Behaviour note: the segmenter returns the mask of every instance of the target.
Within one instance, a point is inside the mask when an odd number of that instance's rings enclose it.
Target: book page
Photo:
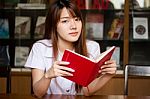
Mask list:
[[[46,17],[44,16],[39,16],[37,19],[36,25],[34,38],[39,39],[43,38],[45,30],[45,21]]]
[[[68,49],[65,50],[69,50],[67,51],[71,52],[77,55],[90,61],[95,62],[95,60],[82,55],[75,52]]]
[[[112,60],[116,60],[117,67],[120,67],[120,47],[118,46],[117,45],[113,53],[111,58]],[[109,49],[111,47],[109,46],[108,45],[106,49]]]
[[[30,30],[31,22],[31,18],[26,16],[16,16],[15,19],[15,38],[30,38]]]
[[[16,46],[15,49],[15,66],[24,66],[25,63],[27,59],[29,52],[29,47],[21,46]]]
[[[115,46],[110,47],[108,50],[107,50],[100,54],[100,55],[96,60],[96,62],[98,62],[105,56],[115,48]]]

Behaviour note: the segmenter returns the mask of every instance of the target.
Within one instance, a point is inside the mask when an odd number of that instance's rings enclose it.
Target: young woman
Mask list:
[[[79,10],[73,1],[74,0],[56,0],[50,7],[47,15],[46,22],[45,35],[45,39],[37,41],[33,46],[30,52],[29,56],[25,65],[25,67],[29,67],[32,68],[33,88],[34,94],[39,97],[41,97],[47,93],[48,94],[69,94],[73,95],[78,94],[83,94],[87,96],[94,94],[97,91],[109,80],[112,78],[116,71],[116,63],[114,60],[110,60],[106,62],[105,63],[102,67],[103,68],[99,71],[100,75],[92,82],[87,86],[89,87],[84,87],[80,86],[73,82],[62,77],[65,76],[73,76],[71,72],[76,72],[72,69],[67,67],[68,63],[70,62],[61,61],[62,56],[65,49],[69,49],[74,51],[85,56],[96,59],[100,54],[100,49],[99,44],[93,41],[90,41],[85,39],[85,35],[83,21],[81,14]]]

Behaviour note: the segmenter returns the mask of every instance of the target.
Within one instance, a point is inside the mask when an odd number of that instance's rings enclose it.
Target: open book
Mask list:
[[[101,53],[99,57],[95,60],[91,60],[90,58],[84,56],[69,50],[68,49],[66,50],[65,51],[62,58],[62,61],[66,61],[71,63],[70,64],[66,66],[75,70],[75,72],[71,73],[74,75],[72,76],[63,76],[66,78],[77,83],[78,84],[83,86],[87,86],[90,83],[98,76],[98,72],[100,69],[100,68],[105,62],[106,61],[110,59],[114,51],[115,47],[116,46],[112,46],[112,47],[105,51],[106,52]]]

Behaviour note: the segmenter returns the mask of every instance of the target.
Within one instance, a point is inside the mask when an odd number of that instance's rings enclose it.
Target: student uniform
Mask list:
[[[25,65],[25,67],[30,68],[35,68],[45,71],[45,72],[52,66],[53,62],[53,53],[52,44],[51,40],[45,39],[41,40],[40,40],[33,44],[32,48],[29,55]],[[77,94],[75,90],[75,83],[65,78],[61,77],[55,77],[57,78],[52,78],[51,81],[50,85],[47,91],[47,94],[62,94],[73,95]],[[100,47],[98,43],[94,41],[87,40],[86,42],[87,46],[88,52],[89,57],[92,58],[96,59],[100,54]],[[63,54],[59,52],[57,60],[61,60]]]

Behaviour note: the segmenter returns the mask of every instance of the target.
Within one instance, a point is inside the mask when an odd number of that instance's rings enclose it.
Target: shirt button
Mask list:
[[[66,92],[69,92],[71,90],[67,89]]]

